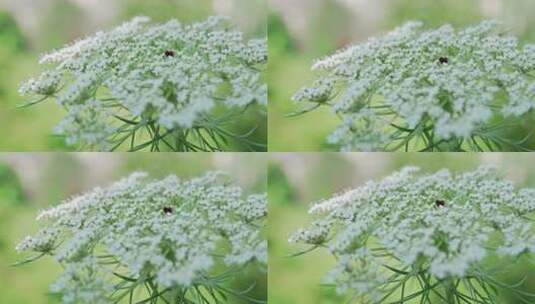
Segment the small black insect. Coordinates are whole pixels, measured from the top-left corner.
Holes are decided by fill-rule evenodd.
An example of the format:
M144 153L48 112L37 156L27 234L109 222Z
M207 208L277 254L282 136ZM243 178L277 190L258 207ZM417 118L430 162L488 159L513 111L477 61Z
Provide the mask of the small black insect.
M168 51L164 51L166 52L164 53L166 57L173 57L175 56L175 52L171 50L166 50Z
M449 58L445 57L440 57L439 60L440 63L443 64L448 64L449 62Z
M170 207L164 207L163 210L164 213L167 214L171 214L173 213L173 209Z
M437 200L435 201L435 205L438 209L439 208L445 207L446 204L445 201L441 200Z

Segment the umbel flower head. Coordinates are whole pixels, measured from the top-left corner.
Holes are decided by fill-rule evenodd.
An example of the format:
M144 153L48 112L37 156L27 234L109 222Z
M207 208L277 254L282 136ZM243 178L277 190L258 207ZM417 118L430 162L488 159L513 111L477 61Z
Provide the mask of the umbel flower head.
M523 142L505 138L499 131L503 131L508 120L519 126L518 119L530 114L535 106L535 45L520 46L516 38L499 32L496 22L486 21L463 30L456 30L449 24L434 30L423 30L421 22L410 22L379 38L371 38L366 42L352 46L314 64L313 70L318 71L320 76L313 84L298 91L293 98L296 102L310 102L316 104L311 110L322 105L328 105L343 121L329 138L329 142L340 146L343 151L367 151L409 149L430 151L441 150L489 150L520 149Z
M245 40L242 33L229 27L223 17L211 17L202 22L185 25L176 20L171 20L163 24L150 25L148 17L138 17L108 32L100 32L42 57L40 63L51 67L40 76L21 85L19 93L39 98L30 105L52 98L68 113L55 129L57 133L65 136L69 144L85 145L103 150L113 150L130 139L130 150L150 147L156 151L159 144L171 150L221 150L226 139L244 139L241 135L232 133L222 127L244 112L252 104L267 105L267 86L261 79L261 72L267 60L266 39ZM136 145L137 140L153 139L145 144ZM215 116L216 108L225 113Z
M64 303L114 303L128 297L164 298L171 303L191 303L200 296L221 301L220 295L231 292L224 283L240 270L248 265L255 265L263 269L267 259L267 244L261 232L267 213L266 194L243 195L241 188L229 184L226 177L221 173L212 172L198 178L183 181L173 175L161 180L148 180L145 173L135 173L106 188L98 188L40 213L37 218L45 226L36 235L27 237L18 244L17 250L21 252L37 252L39 256L50 255L63 266L64 271L51 288L53 292L62 293ZM222 264L227 266L225 272L220 274ZM146 285L149 291L143 294Z
M338 260L326 280L335 284L339 293L357 294L374 303L398 303L422 296L425 304L425 289L442 304L442 299L450 297L473 297L468 303L492 303L492 295L476 296L474 292L484 294L483 289L501 287L485 270L486 257L518 257L524 253L535 253L534 219L530 218L535 210L535 189L516 189L510 181L503 179L497 171L490 167L482 167L472 172L458 173L442 170L432 174L418 174L419 168L407 167L379 181L370 181L362 186L313 205L309 210L316 218L309 228L299 230L291 236L290 241L326 248ZM412 282L422 289L411 294L409 286ZM426 280L425 287L413 282L421 279Z

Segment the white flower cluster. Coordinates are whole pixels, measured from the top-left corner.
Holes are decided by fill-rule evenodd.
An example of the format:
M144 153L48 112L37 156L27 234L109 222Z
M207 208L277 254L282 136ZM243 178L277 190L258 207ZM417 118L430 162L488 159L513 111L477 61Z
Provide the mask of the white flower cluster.
M337 264L328 276L329 280L336 284L340 293L356 291L364 295L376 295L386 283L389 264L406 271L427 271L438 279L469 277L476 265L489 255L514 256L527 252L535 253L535 240L533 220L527 217L535 211L535 189L516 190L512 183L503 179L492 167L482 167L472 172L455 174L445 169L430 175L417 174L419 168L407 167L378 182L371 181L360 187L316 204L309 211L317 217L310 228L300 230L291 236L290 241L325 246L337 260Z
M217 106L233 109L243 109L252 103L267 104L267 86L261 79L261 71L267 61L267 39L246 40L242 33L228 28L224 18L212 17L202 22L185 25L174 19L163 24L147 25L150 20L145 17L138 17L108 32L99 32L62 49L43 56L40 63L54 65L53 69L21 85L20 93L24 95L41 95L56 98L58 104L67 110L67 116L55 131L67 136L70 143L97 145L102 149L110 148L105 139L115 132L120 132L116 115L133 121L151 121L168 130L193 128L205 114L209 114Z
M210 276L213 268L219 259L229 267L241 267L253 262L267 264L267 242L262 236L262 229L267 212L266 195L254 194L244 198L241 188L229 184L225 175L218 173L210 173L202 177L183 181L172 175L162 180L148 181L145 173L136 173L106 188L99 188L40 213L37 219L47 223L45 228L34 236L27 237L16 246L18 251L29 251L52 255L66 269L51 289L64 294L64 303L110 303L110 290L114 290L118 276L141 280L151 278L161 290L177 288L185 289L203 284Z
M29 94L29 93L37 95L49 96L55 94L58 90L60 85L61 79L61 75L59 72L51 70L45 72L36 79L33 78L20 85L19 92L22 95Z
M392 123L409 130L421 128L439 140L448 140L454 138L470 138L481 127L490 122L493 117L520 117L535 108L535 44L520 47L516 38L499 33L496 22L486 21L476 26L457 31L449 24L435 30L424 31L420 22L409 22L383 37L370 39L364 43L352 46L332 56L314 63L313 70L320 70L320 78L310 87L303 88L294 95L294 101L327 104L344 120L341 126L328 140L332 143L341 145L343 150L369 150L370 146L367 126L374 126L375 132L385 132L390 142L396 140ZM384 147L383 135L376 145Z

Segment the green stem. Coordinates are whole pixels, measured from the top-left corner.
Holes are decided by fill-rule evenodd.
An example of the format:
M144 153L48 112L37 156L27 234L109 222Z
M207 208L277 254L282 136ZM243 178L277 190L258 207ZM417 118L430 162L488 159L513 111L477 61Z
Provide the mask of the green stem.
M453 279L448 279L444 284L446 300L448 304L456 304L456 287L455 283Z

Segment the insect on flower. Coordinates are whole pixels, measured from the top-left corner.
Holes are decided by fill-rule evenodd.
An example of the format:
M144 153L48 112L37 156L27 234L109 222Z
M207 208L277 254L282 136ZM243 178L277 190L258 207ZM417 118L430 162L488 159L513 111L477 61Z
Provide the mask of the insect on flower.
M446 204L444 200L436 200L435 202L435 206L438 208L445 207Z
M449 58L445 57L440 57L439 60L440 63L443 64L448 64L449 62Z
M171 50L166 50L164 54L166 57L173 57L175 56L175 52Z

